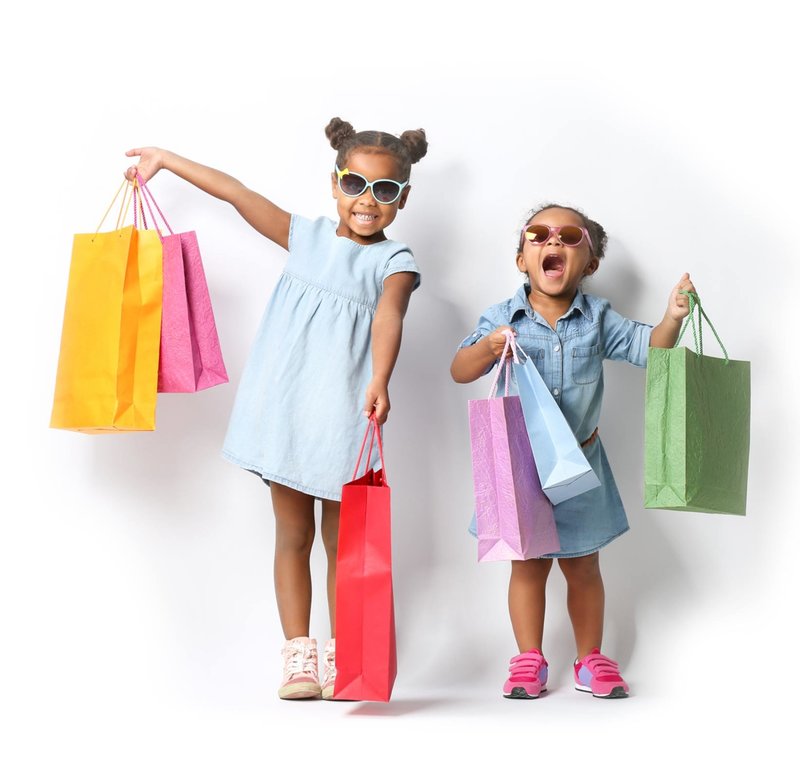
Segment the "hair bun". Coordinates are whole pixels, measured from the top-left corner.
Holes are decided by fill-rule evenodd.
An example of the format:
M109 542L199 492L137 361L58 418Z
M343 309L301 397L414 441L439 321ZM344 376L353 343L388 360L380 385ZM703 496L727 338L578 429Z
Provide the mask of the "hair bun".
M417 162L426 155L428 147L426 136L424 129L404 131L400 136L400 140L408 153L412 164Z
M333 149L338 151L346 141L356 135L356 131L350 123L342 120L338 117L333 117L325 128L325 133Z

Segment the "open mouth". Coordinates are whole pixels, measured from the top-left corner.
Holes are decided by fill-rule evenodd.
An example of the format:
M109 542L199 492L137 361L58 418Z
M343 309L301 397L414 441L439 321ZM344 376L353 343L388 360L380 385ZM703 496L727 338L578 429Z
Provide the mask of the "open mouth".
M565 267L565 262L562 256L553 254L545 257L542 263L542 269L545 275L550 278L555 278L559 277L564 273Z
M377 220L378 216L374 214L370 214L355 212L353 215L359 223L368 224L373 222Z

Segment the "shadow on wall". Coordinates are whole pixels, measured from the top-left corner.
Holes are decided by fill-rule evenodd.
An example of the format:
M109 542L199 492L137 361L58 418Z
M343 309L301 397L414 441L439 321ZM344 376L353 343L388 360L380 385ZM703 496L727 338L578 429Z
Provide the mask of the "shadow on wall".
M224 438L239 376L244 363L240 345L225 342L225 331L220 322L220 317L227 317L230 326L238 326L229 318L237 314L239 304L235 296L223 294L216 288L212 296L229 382L196 393L158 394L156 413L156 432L131 433L92 437L93 484L101 489L107 485L117 492L136 494L145 512L184 513L193 507L186 499L195 494L201 499L209 490L204 487L202 466L207 465L210 456L219 456Z

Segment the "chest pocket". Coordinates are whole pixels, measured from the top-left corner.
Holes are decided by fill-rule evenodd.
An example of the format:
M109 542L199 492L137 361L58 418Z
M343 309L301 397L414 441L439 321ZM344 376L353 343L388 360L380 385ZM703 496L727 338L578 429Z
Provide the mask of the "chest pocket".
M581 385L586 385L594 383L601 377L603 359L602 357L600 344L589 347L577 347L573 349L572 358L572 376L574 383Z

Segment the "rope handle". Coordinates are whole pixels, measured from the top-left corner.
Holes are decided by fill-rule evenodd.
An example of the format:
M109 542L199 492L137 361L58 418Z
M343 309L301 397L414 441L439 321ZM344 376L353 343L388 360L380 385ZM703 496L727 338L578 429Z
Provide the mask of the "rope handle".
M496 396L501 370L505 369L505 396L509 396L509 386L511 375L511 370L512 358L515 363L519 363L517 348L513 332L507 328L502 334L506 337L506 340L500 363L497 366L497 370L493 379L491 389L488 398L491 399ZM511 350L511 356L507 356L509 349Z
M128 180L124 180L121 184L98 224L95 231L95 236L98 234L105 221L114 205L119 197L120 193L124 191L120 205L120 209L117 216L116 229L119 229L126 216L132 197L128 197L132 184Z
M139 228L137 216L137 212L141 214L143 228L147 231L148 227L142 202L142 195L138 177L133 182L134 220L133 218L134 228Z
M141 196L144 200L150 213L153 223L157 230L157 225L156 218L150 203L154 206L165 226L171 235L175 234L157 203L151 191L142 177L137 170L136 178L141 192Z
M352 480L356 480L368 436L371 436L370 443L365 466L365 471L371 463L371 456L374 442L377 439L378 448L381 462L381 468L383 472L383 482L384 486L389 486L385 468L381 430L377 423L376 413L372 413L369 417L369 421L365 433L353 475Z
M702 307L700 299L696 293L689 291L681 290L680 293L688 296L690 306L689 313L677 339L674 347L678 346L689 324L691 324L692 328L695 346L695 350L699 356L703 356L703 339L702 335L703 327L703 319L707 322L724 354L726 365L729 361L729 356L715 328ZM698 309L699 318L695 322L695 308Z

